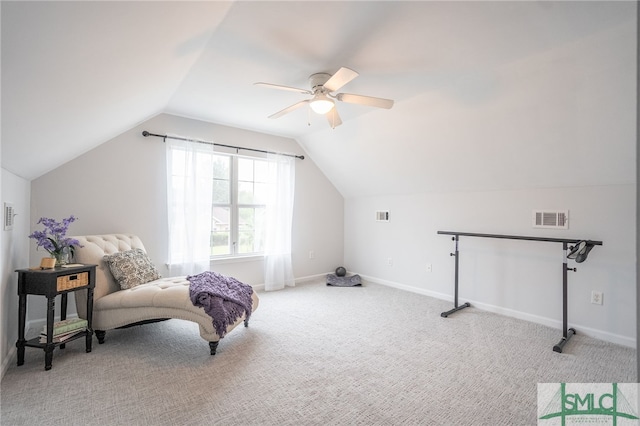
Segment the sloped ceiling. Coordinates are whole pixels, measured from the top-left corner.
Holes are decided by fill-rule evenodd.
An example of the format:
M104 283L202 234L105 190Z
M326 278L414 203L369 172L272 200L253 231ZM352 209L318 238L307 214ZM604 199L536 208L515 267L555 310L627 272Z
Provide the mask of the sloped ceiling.
M429 190L460 190L565 185L627 183L634 180L633 112L619 114L620 105L635 105L635 88L627 85L635 80L635 2L306 2L55 2L2 2L2 167L31 180L159 113L168 113L296 139L345 197ZM267 116L305 98L300 94L252 85L259 81L308 89L308 76L317 72L333 73L343 65L361 73L343 91L394 99L396 103L391 111L341 103L337 105L344 124L332 130L324 118L300 109L274 121ZM619 120L607 134L582 122L604 112ZM576 112L559 118L555 109L587 112ZM608 164L607 172L595 172L603 164ZM587 97L596 97L597 111Z

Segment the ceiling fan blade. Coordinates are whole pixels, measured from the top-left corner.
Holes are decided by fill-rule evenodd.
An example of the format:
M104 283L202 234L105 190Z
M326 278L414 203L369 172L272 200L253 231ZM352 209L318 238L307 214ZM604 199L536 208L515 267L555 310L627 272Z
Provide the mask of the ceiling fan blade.
M337 107L335 107L325 114L325 115L331 127L334 128L342 124L342 121L337 111Z
M335 92L358 76L359 74L355 71L345 67L342 67L322 85L330 92Z
M309 100L305 100L298 102L270 116L267 118L274 119L278 118L288 113L293 111L298 108L301 107L306 104L309 103Z
M292 91L301 93L306 94L312 94L314 93L308 90L287 86L268 83L261 82L257 82L253 84L255 85L262 86L276 89Z
M375 107L389 109L393 107L394 101L392 100L374 97L353 94L341 93L336 96L336 100L350 103L357 104Z

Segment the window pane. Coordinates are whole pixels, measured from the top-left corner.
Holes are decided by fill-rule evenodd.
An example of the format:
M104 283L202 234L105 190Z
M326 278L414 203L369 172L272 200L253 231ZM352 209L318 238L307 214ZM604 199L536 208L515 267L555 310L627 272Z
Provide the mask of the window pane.
M238 204L266 204L267 189L266 184L268 171L267 162L260 160L239 159L238 200Z
M268 165L267 161L255 160L254 163L254 169L255 173L254 180L256 182L268 182Z
M213 218L211 240L211 255L220 255L231 254L230 221L230 207L213 206Z
M230 167L231 157L228 156L214 155L213 174L214 178L219 179L229 180L230 176Z
M239 238L238 251L239 254L244 254L260 252L264 250L264 207L244 207L238 209L239 215L238 234Z
M255 218L254 227L255 232L254 235L254 248L255 252L264 252L265 248L266 226L266 207L255 207L254 210L254 220Z
M253 203L258 204L266 204L267 202L268 193L269 187L267 183L262 183L256 182L254 186L254 196Z
M238 204L254 204L253 184L254 170L253 171L254 164L254 160L239 158L238 161Z
M214 179L213 186L213 202L221 204L230 204L230 180L222 180Z
M229 232L217 232L213 231L211 239L211 256L227 255L231 254L230 247L230 236Z
M253 252L254 236L254 208L240 208L238 211L239 215L238 224L238 237L239 241L238 248L238 253L249 253Z
M238 181L253 181L254 175L253 168L254 164L254 160L243 158L238 158Z
M230 204L231 184L230 172L231 168L231 157L228 156L214 155L213 172L214 179L213 186L213 203Z
M238 182L238 204L254 204L254 193L253 182Z

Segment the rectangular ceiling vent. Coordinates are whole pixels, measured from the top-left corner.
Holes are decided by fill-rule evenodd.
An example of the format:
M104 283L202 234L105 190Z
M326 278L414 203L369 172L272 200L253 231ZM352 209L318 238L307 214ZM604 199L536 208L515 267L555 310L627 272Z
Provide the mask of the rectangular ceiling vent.
M536 228L559 229L568 229L569 215L569 211L567 210L556 211L550 210L535 210L533 213L533 227Z
M14 212L14 208L13 204L4 202L4 230L11 230L13 229L15 213Z
M389 222L389 211L376 211L376 221L381 222Z

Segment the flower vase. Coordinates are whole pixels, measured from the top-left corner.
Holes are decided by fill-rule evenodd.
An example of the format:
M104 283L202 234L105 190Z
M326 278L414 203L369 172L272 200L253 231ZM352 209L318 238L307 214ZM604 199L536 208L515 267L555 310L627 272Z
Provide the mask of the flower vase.
M65 265L68 263L68 251L64 250L60 252L56 252L52 253L52 257L56 259L56 266L60 266Z

